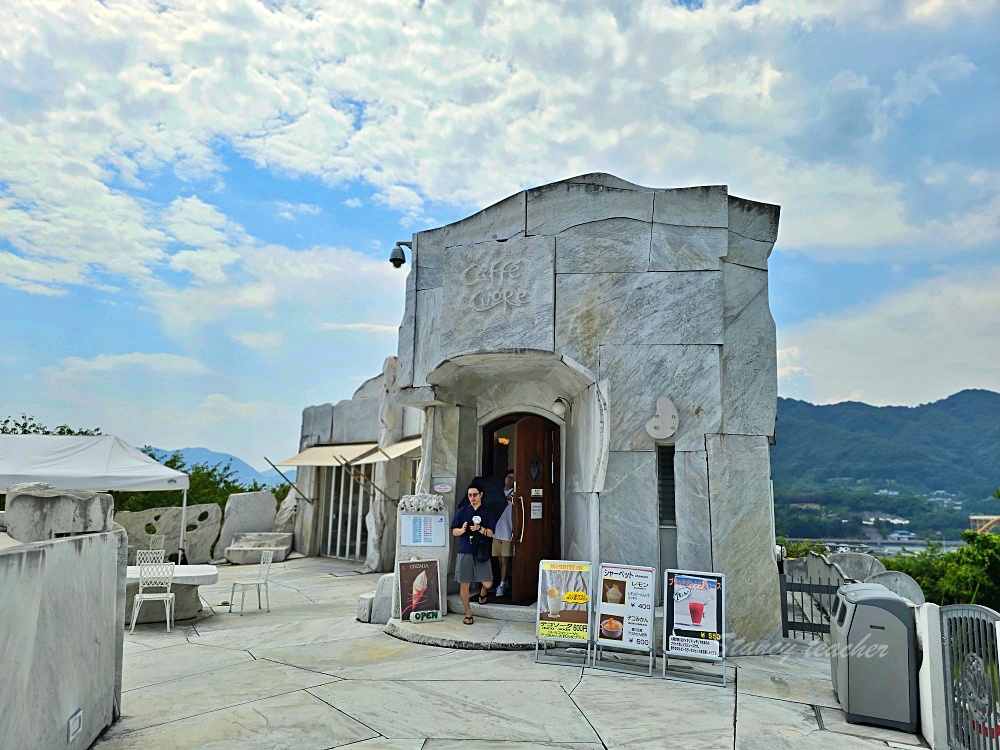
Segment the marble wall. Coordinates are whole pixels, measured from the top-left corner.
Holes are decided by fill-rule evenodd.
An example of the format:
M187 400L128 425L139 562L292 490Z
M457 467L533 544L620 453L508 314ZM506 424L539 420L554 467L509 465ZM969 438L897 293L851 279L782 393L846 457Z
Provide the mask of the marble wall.
M621 564L657 566L659 558L658 507L656 500L656 454L652 451L612 451L609 455L605 485L599 501L599 535L600 561Z
M126 533L121 529L0 549L0 650L3 656L3 674L0 683L0 748L46 748L67 747L67 724L70 717L81 709L83 726L72 747L89 747L99 734L120 715L123 635Z
M774 559L767 446L774 433L777 380L775 330L768 303L767 260L777 237L779 207L731 196L722 185L672 189L644 188L608 174L588 174L518 193L461 221L415 235L398 350L398 403L426 406L421 491L443 482L459 490L478 470L478 425L510 411L549 412L556 397L569 404L564 427L563 555L598 560L659 565L656 447L660 443L674 445L678 561L684 568L718 570L730 575L730 631L750 641L768 641L780 624ZM678 408L677 433L658 443L645 429L663 396ZM568 365L554 370L543 355ZM335 412L331 432L340 435ZM447 500L454 509L455 489Z

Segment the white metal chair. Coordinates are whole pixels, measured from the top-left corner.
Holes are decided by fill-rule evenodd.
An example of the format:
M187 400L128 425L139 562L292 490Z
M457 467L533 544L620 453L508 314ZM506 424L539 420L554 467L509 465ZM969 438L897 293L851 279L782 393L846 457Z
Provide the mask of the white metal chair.
M265 595L265 600L267 604L267 611L269 612L269 603L268 582L269 570L274 554L273 550L264 550L262 554L261 560L258 571L258 578L251 580L233 582L229 606L229 612L231 612L237 586L242 589L240 617L243 613L246 591L251 587L256 587L258 595L258 608L261 609L261 587L263 587Z
M140 564L140 571L139 591L134 598L130 632L134 632L137 616L144 601L163 601L166 614L167 633L169 633L173 617L175 595L170 590L175 567L174 563L161 563ZM146 589L161 589L153 592L147 592Z
M149 550L136 550L136 565L164 563L164 557L165 551L162 549L151 549Z
M149 550L162 550L164 547L165 535L150 535L149 540Z

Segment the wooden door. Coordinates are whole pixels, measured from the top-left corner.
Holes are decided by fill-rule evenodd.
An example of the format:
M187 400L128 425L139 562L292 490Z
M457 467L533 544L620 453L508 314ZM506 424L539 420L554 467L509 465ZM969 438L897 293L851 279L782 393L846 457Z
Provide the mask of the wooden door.
M558 428L543 418L535 416L524 416L517 422L515 428L514 454L515 487L513 509L513 540L515 544L511 575L513 603L530 603L537 599L539 561L559 557L559 514L557 450Z

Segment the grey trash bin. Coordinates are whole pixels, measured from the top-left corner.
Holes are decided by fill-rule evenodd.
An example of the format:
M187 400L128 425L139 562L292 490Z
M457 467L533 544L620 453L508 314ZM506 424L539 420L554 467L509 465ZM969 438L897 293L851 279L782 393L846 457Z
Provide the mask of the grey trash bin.
M849 621L847 617L847 609L849 605L853 610L854 604L848 605L845 596L851 592L873 589L883 591L888 590L883 585L870 583L857 582L840 586L834 599L830 619L830 643L831 679L835 696L839 696L838 688L839 674L842 669L846 675L846 662L842 665L839 657L847 652L847 630L845 626Z
M846 714L847 722L884 726L912 733L917 731L919 714L917 641L913 610L906 600L882 586L870 585L854 585L842 594L838 591L839 602L831 630L836 658L836 682L837 696Z

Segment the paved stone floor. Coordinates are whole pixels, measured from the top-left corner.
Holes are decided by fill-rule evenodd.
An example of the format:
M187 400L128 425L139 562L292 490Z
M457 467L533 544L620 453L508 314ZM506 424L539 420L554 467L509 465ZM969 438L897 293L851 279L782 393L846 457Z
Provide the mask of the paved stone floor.
M255 567L222 567L218 584L200 589L207 606L201 618L166 632L163 625L137 626L134 634L126 633L122 718L94 747L104 750L127 748L274 749L316 750L331 748L430 750L437 748L680 748L695 750L842 748L848 750L920 746L918 736L847 724L830 689L827 660L803 655L731 659L729 686L723 688L617 674L577 667L534 664L532 652L487 650L470 651L413 644L384 634L383 627L355 621L357 595L373 590L378 576L358 576L344 563L308 557L272 566L271 613L256 609L255 596L243 617L225 612L232 580L254 576ZM473 627L460 626L460 618L450 617L441 625L493 640L501 629L524 625L479 619Z

